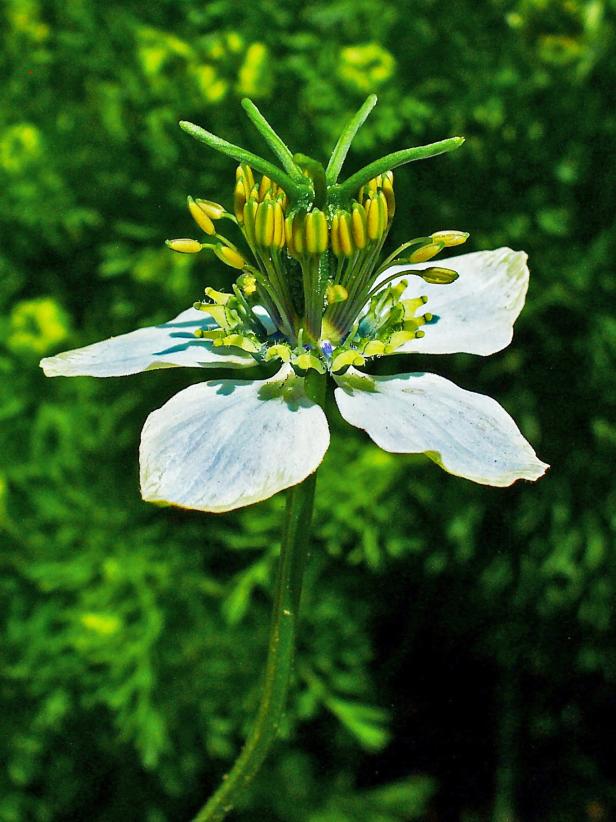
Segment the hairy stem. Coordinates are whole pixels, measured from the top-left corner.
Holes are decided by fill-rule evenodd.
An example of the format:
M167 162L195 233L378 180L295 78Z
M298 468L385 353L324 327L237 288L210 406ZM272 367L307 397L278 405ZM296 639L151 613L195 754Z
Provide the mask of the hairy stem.
M266 667L260 704L254 726L238 758L218 789L194 818L194 822L220 822L234 807L239 796L249 784L265 760L276 737L283 717L293 660L303 573L308 546L316 483L316 472L288 491L280 558L278 568ZM313 400L323 406L326 392L326 377L310 371L310 379L306 378L306 389Z

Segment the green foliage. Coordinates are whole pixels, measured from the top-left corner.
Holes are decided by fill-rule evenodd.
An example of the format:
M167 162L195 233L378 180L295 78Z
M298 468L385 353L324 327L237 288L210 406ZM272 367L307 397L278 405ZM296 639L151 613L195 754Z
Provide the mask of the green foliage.
M0 197L0 521L3 640L0 820L75 820L188 819L240 747L257 703L282 499L220 518L145 506L136 492L139 431L147 413L201 374L169 371L110 381L44 379L36 365L40 356L168 318L201 296L203 285L224 286L228 272L166 251L162 240L190 232L185 195L210 197L231 206L233 163L186 138L176 123L186 118L254 151L262 148L238 101L250 94L292 149L325 160L345 122L371 90L380 102L358 135L344 167L344 177L386 152L463 133L468 140L460 151L397 172L398 211L390 246L441 228L469 230L470 250L506 244L529 250L532 273L530 294L511 348L488 360L469 357L414 358L378 365L383 370L433 370L502 400L553 470L541 483L504 490L482 488L444 474L426 460L385 454L335 417L334 443L319 477L315 540L307 575L296 679L282 741L236 818L288 822L396 822L413 819L513 817L565 822L616 815L611 733L616 662L613 601L616 594L613 463L616 452L614 365L616 353L614 184L614 4L600 0L491 0L482 4L357 0L170 3L5 0L1 12Z

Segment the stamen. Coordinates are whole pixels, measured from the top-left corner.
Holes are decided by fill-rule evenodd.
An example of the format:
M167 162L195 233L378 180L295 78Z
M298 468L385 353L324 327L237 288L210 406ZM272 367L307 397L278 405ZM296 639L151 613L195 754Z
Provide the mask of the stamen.
M196 240L187 238L182 238L180 239L166 240L165 243L171 250L181 253L190 254L194 254L200 252L204 246L203 244Z

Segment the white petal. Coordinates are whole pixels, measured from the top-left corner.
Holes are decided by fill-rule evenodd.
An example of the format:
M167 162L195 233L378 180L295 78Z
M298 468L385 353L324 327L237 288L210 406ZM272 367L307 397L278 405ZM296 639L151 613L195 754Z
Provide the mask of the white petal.
M494 400L486 396L464 390L444 378L428 373L413 373L382 377L364 375L351 369L344 376L335 378L340 386L335 392L340 413L350 424L366 430L375 443L385 450L397 453L424 453L448 472L486 485L507 486L518 479L537 480L549 466L539 460L507 412Z
M255 365L255 360L247 353L239 349L223 349L214 347L211 342L196 338L193 332L199 328L213 328L216 324L202 312L191 307L171 320L161 325L143 328L81 348L65 352L41 361L41 366L47 376L86 376L107 377L128 375L154 369L182 366L191 367L250 367Z
M265 381L216 380L193 385L179 393L148 417L142 433L140 456L142 497L150 502L163 501L183 507L214 512L222 512L257 502L301 481L318 468L329 444L329 430L324 411L304 395L302 379L295 376L289 367L285 367L274 377Z
M506 347L512 341L513 325L523 307L528 286L529 273L526 254L505 248L471 253L446 260L438 259L410 266L392 266L378 279L382 279L400 270L403 278L403 269L421 270L435 265L455 269L460 275L456 281L448 285L427 284L417 276L407 275L409 286L404 295L405 298L423 295L429 297L424 311L434 314L434 320L423 327L425 337L409 341L394 353L417 352L431 354L466 353L489 355Z

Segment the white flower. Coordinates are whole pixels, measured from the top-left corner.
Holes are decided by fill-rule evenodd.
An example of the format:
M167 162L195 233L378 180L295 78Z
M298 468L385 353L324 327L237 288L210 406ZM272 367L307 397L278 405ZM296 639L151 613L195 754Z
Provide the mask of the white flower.
M213 380L188 387L150 415L143 429L140 452L142 496L147 501L160 501L204 511L222 512L256 502L303 480L318 467L330 443L326 414L304 392L304 379L287 363L269 380ZM336 400L342 416L352 425L364 429L379 447L395 453L424 453L447 471L485 485L506 486L518 479L536 480L547 470L505 410L491 398L464 390L434 373L412 373L383 377L365 375L353 368L336 375ZM403 296L427 295L433 316L424 336L405 343L399 352L491 354L504 348L511 341L513 325L523 305L529 280L525 253L501 249L458 256L451 263L461 275L453 284L442 286L422 282ZM256 364L252 356L239 349L226 349L194 335L195 329L214 329L215 323L193 307L166 324L139 330L41 361L47 376L117 376L166 367L245 368ZM383 277L397 272L390 268Z
M383 450L425 454L449 472L487 485L506 486L520 478L535 480L547 470L509 416L493 399L464 390L434 374L412 373L379 378L355 370L372 358L410 352L491 354L508 346L529 285L525 254L507 249L456 256L451 262L456 270L428 262L445 248L465 243L468 233L448 229L408 241L381 262L381 254L396 210L393 167L457 149L464 141L456 137L427 146L405 149L376 160L341 183L337 179L352 139L377 100L372 94L344 129L326 168L308 156L291 153L250 101L243 101L246 112L282 165L282 169L189 123L180 124L192 136L238 161L232 214L214 201L188 198L189 213L205 236L203 241L188 238L166 241L173 251L193 254L205 250L239 273L230 293L205 288L206 298L170 321L42 360L47 376L119 376L168 367L245 368L279 359L283 367L269 380L213 380L186 388L149 416L142 433L140 454L142 498L218 513L256 502L298 483L317 469L329 445L329 423L308 385L334 378L336 402L344 419L365 431ZM233 222L252 258L217 231L223 221Z

